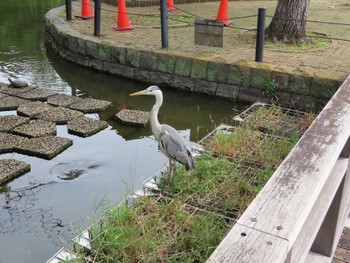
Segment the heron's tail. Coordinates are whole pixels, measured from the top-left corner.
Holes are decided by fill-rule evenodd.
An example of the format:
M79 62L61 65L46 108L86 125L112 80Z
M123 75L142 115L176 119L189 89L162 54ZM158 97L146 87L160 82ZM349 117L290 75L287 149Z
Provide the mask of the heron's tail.
M188 160L186 164L185 165L186 170L194 169L195 167L195 162L189 150L188 152Z

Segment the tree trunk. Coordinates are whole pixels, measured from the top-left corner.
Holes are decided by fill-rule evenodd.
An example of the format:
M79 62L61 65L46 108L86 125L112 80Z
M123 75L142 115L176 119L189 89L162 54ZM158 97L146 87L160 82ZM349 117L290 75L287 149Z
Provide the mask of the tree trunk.
M274 16L270 24L266 30L266 38L276 41L291 42L296 42L298 43L307 41L306 32L306 25L310 3L310 0L278 0L278 1Z

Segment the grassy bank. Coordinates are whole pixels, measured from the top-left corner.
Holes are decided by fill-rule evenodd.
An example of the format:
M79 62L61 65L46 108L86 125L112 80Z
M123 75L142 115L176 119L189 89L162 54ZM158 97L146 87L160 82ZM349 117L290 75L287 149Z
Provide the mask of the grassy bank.
M91 227L92 237L91 244L92 250L88 253L84 250L78 251L80 258L72 262L203 262L207 259L229 230L255 197L296 143L313 119L315 115L284 111L276 107L260 106L242 114L240 118L244 120L239 127L227 126L220 126L200 142L205 147L207 151L196 158L196 166L194 170L186 171L183 167L179 167L176 175L170 178L167 174L163 174L159 181L158 190L153 192L152 196L140 197L133 204L108 207L103 220ZM281 137L281 129L288 119L287 123L293 123L293 127ZM262 122L267 116L271 122Z

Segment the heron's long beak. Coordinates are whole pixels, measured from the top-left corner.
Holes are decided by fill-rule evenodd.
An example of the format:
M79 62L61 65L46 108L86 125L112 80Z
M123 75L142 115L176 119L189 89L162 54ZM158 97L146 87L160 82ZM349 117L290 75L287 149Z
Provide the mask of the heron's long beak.
M129 94L129 96L133 96L146 95L147 90L141 90L143 91L134 92L136 93Z

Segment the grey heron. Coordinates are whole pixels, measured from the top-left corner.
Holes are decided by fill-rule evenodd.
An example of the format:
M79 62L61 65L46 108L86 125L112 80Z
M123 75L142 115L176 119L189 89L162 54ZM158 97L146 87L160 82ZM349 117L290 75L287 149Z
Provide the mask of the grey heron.
M172 167L172 161L176 161L180 163L185 166L186 170L189 170L195 168L195 163L192 156L190 151L186 144L184 138L180 135L178 131L171 126L166 124L160 124L158 120L158 113L161 106L163 102L163 96L162 92L159 87L155 86L151 86L146 89L141 91L130 94L129 96L148 95L155 96L156 102L152 108L150 118L152 132L159 145L159 148L164 155L169 158L169 176L171 175Z

